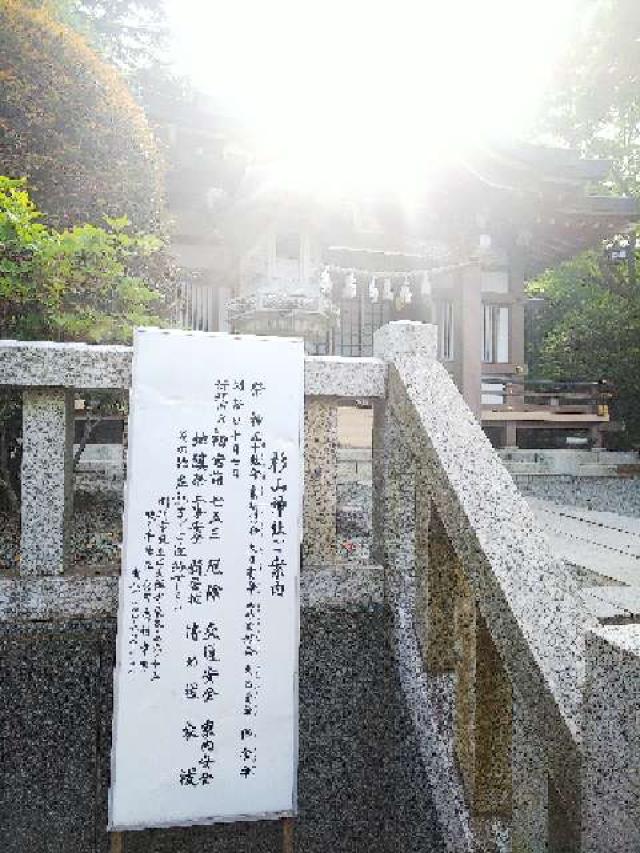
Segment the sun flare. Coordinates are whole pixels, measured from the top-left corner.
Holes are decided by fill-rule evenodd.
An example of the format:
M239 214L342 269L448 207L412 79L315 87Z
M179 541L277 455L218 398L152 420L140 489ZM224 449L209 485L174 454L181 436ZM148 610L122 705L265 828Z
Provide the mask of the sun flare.
M356 186L407 188L424 178L440 159L482 138L516 138L531 124L556 60L566 44L575 15L576 0L539 0L534 4L509 0L467 0L453 5L431 0L386 2L278 0L266 3L237 0L232 4L211 0L168 0L177 66L201 89L218 98L222 107L243 118L256 133L263 151L281 161L283 178L318 191Z

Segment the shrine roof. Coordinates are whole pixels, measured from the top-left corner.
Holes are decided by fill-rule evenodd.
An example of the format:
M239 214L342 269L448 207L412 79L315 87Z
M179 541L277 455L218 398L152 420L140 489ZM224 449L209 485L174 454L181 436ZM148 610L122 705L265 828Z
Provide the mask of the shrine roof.
M328 250L331 259L337 256L340 263L366 269L392 270L426 268L453 261L467 261L477 252L479 234L489 234L493 243L523 255L528 276L534 275L591 247L598 247L603 239L625 230L639 214L636 198L593 194L595 183L606 178L611 165L608 161L583 159L575 151L531 145L509 147L480 149L442 169L411 211L402 211L398 202L379 197L363 205L369 225L368 230L354 228L345 244ZM377 232L370 224L377 219L380 226ZM371 249L376 243L384 249Z

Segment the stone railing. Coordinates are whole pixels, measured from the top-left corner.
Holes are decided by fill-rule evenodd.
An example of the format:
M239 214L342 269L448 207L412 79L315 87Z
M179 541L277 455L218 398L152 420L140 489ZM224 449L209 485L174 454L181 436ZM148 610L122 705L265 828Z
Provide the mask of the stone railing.
M436 328L414 323L393 323L376 332L374 359L307 358L305 365L305 455L304 570L335 562L337 406L340 401L373 398L374 559L386 568L386 600L391 609L393 658L432 781L433 796L450 850L509 849L515 851L635 851L640 849L640 624L601 625L585 608L570 570L552 554L529 509L443 367L436 360ZM23 390L23 443L21 556L17 570L0 578L0 622L64 622L116 614L118 566L98 575L71 564L70 529L73 498L72 433L74 395L90 389L129 389L132 352L129 348L2 342L0 346L0 384ZM99 664L110 679L110 657Z
M527 505L443 367L436 360L436 327L394 322L376 332L374 352L389 365L386 401L376 403L374 421L374 558L387 567L388 596L393 602L395 651L418 725L428 703L431 739L441 737L442 752L435 763L436 746L431 742L426 760L433 762L435 797L451 850L508 849L515 851L640 851L640 624L602 625L586 611L570 569L553 556ZM454 755L446 755L446 689L453 709L449 720ZM448 758L449 782L441 775ZM462 789L456 793L455 777L462 778Z
M88 390L126 390L130 387L132 350L128 347L2 341L0 345L0 386L23 389L23 441L20 560L17 572L0 578L0 620L47 619L109 615L116 611L118 565L114 565L97 575L74 566L71 551L71 525L73 505L73 441L74 397ZM336 562L337 405L358 398L382 398L385 392L386 366L378 359L353 360L333 357L308 357L305 361L305 482L303 554L305 567Z

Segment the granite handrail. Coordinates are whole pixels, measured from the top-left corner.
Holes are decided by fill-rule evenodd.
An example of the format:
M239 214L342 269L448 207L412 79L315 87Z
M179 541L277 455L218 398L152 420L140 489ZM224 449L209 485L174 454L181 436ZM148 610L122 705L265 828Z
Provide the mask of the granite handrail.
M32 342L1 340L0 345L0 386L27 388L52 387L88 390L127 390L131 383L132 348L127 346L76 343ZM347 398L373 398L385 396L386 367L384 362L376 358L353 359L334 356L306 356L305 361L305 395Z
M521 849L546 849L548 776L561 788L584 853L640 850L640 745L636 716L640 701L640 625L603 626L585 610L572 574L552 553L526 503L436 355L437 328L425 324L391 323L376 332L373 359L310 357L305 360L305 568L335 560L336 460L336 408L339 400L374 399L374 557L386 567L388 603L398 611L404 606L403 590L415 582L416 551L421 542L419 503L425 498L436 510L479 612L507 674L513 696L513 820ZM107 577L82 573L72 564L70 528L73 497L73 430L75 393L95 389L129 389L132 351L129 347L0 341L0 386L23 390L23 440L21 553L18 571L0 578L0 621L113 617L117 598L117 568ZM399 621L411 622L411 614L403 611Z
M124 346L2 340L0 344L0 387L22 391L23 438L20 560L16 571L0 578L0 619L33 619L114 614L117 566L110 567L107 577L84 571L74 564L71 543L73 501L73 451L74 397L90 390L127 391L131 382L132 348ZM354 359L318 356L305 358L305 478L311 499L304 501L304 534L305 560L312 564L333 563L336 552L336 490L337 404L364 398L383 398L386 387L386 365L379 358Z
M584 683L584 651L587 632L599 626L597 619L586 612L576 583L566 565L552 553L528 505L443 366L418 354L398 356L390 369L388 399L392 411L400 417L413 450L428 467L433 498L455 551L459 554L493 638L515 685L521 683L524 694L542 690L548 692L575 740L579 740L582 687Z
M377 404L374 422L374 554L386 565L401 609L405 587L416 584L417 551L428 538L421 535L419 504L424 498L436 511L479 616L473 627L475 647L482 656L484 625L499 656L498 669L504 668L511 700L507 709L510 741L509 796L513 803L514 849L548 849L548 778L560 790L581 850L633 849L639 838L638 815L640 804L637 775L640 756L636 711L640 690L640 624L606 629L585 607L573 573L553 553L525 500L443 366L437 360L437 327L404 322L387 324L374 335L374 353L389 363L386 404ZM612 847L601 827L607 824L600 802L604 789L598 773L606 773L606 742L615 743L624 757L615 763L621 778L608 786L607 795L615 814L617 848ZM602 692L618 682L611 699L616 711L602 713ZM610 667L611 660L624 661L631 683L621 687L622 677ZM476 724L500 726L504 721L484 719L476 704ZM532 754L539 756L540 779L534 780ZM425 559L427 577L439 571ZM611 719L620 722L620 731L612 736ZM516 790L518 774L526 790Z

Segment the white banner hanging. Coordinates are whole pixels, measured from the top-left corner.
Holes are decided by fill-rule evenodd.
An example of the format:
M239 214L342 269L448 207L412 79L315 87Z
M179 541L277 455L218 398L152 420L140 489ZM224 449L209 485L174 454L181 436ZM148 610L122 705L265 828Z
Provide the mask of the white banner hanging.
M304 352L302 340L139 329L135 334L123 559L118 622L109 825L114 830L289 816L296 811L298 625L303 453Z

